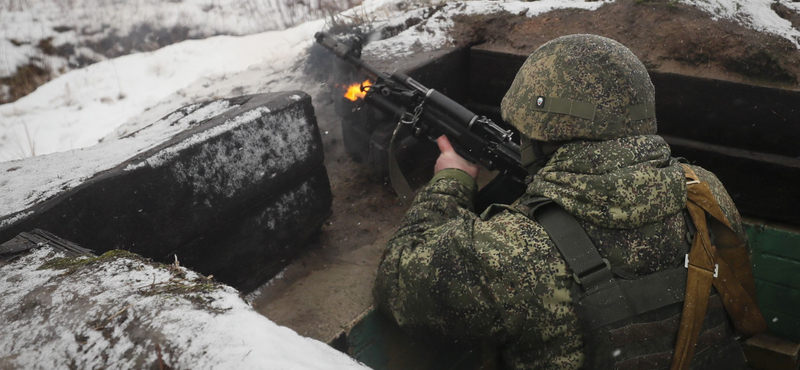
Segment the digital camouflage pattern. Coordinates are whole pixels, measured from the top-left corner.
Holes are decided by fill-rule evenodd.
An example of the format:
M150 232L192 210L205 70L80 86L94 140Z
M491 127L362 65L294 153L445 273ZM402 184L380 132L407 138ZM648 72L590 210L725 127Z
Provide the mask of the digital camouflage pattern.
M578 369L583 365L582 336L569 292L573 282L571 273L542 226L510 207L494 206L480 216L471 211L477 186L469 176L459 170L449 169L440 172L420 191L397 232L389 242L376 279L374 294L379 309L393 319L406 331L423 338L436 338L450 342L493 347L499 349L506 369ZM579 219L601 254L615 266L635 275L644 275L683 263L686 229L681 202L685 202L685 184L680 166L670 155L668 147L659 136L644 135L604 142L575 141L562 146L543 170L533 177L525 197L546 195L565 207ZM698 175L710 185L737 232L743 235L738 214L725 190L713 174L695 167Z
M513 125L522 133L533 139L545 141L567 141L575 139L605 140L627 136L656 133L655 103L655 90L645 67L633 53L620 43L604 37L592 35L570 35L555 39L543 45L530 55L521 68L501 104L502 119ZM583 118L568 114L547 112L537 107L538 98L542 96L545 104L558 100L575 102L575 108L590 106L597 107L593 114L582 112L576 115L592 118Z
M625 137L606 141L575 141L565 144L555 152L549 162L533 179L531 186L533 194L553 199L566 210L580 219L605 227L624 229L633 228L662 219L664 214L675 214L686 206L686 188L683 169L676 159L670 157L670 147L659 135L642 135Z

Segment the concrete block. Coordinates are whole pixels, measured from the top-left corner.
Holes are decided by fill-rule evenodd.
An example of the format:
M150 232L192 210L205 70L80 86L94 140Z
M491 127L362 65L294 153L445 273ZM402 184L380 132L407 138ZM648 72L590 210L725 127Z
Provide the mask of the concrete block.
M213 275L243 291L250 291L281 270L329 215L332 196L323 162L323 150L310 97L302 91L253 95L187 106L142 129L116 141L102 143L94 147L0 164L0 241L8 240L21 232L41 228L101 253L113 249L124 249L161 261L172 261L177 252L179 260L205 274Z

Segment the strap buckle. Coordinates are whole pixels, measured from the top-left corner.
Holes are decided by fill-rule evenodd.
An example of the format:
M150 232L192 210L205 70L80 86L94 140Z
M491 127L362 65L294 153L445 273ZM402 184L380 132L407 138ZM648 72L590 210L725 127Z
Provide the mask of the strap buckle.
M585 280L592 275L596 273L604 271L603 270L603 269L597 267L602 267L602 265L599 265L588 272L581 277L576 273L573 274L573 277L576 283L583 285L583 281ZM611 265L609 261L605 258L602 258L603 263L604 262L606 270L611 271Z
M718 277L719 273L719 265L717 264L715 264L714 272L713 277L716 278ZM685 260L684 267L688 269L689 265L689 256L687 253L685 256Z

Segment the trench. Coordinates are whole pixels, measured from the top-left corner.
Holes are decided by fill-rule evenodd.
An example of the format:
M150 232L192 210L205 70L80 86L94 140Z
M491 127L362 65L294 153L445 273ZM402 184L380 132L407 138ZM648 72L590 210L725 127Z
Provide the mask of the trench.
M800 268L800 198L795 193L800 180L800 145L800 91L788 90L649 70L656 91L658 132L670 145L673 157L682 157L716 174L726 188L745 220L745 226L752 250L759 305L767 320L770 334L794 342L800 341L800 321L794 308L800 303L800 282L793 277ZM499 107L501 100L527 56L489 50L478 46L454 50L405 72L429 88L437 89L476 113L502 124ZM499 365L492 360L492 353L448 349L429 345L409 337L377 311L368 310L330 344L375 369L495 369ZM376 175L387 176L388 145L395 122L373 109L352 110L345 100L335 101L342 121L345 150L355 159L366 163ZM432 164L438 152L434 143L407 137L396 153L401 169L417 186L430 179Z
M800 91L787 90L655 71L649 71L656 90L658 132L671 145L673 157L682 157L715 173L725 186L743 216L796 226L800 226L800 198L795 193L800 180L800 125ZM493 51L478 46L454 50L407 73L425 85L440 91L479 114L501 123L499 108L501 100L527 56ZM379 113L367 112L370 118L343 116L345 145L352 156L366 160L376 172L385 174L388 142L394 122L381 118ZM409 140L397 153L401 167L415 178L417 184L423 183L426 177L415 172L433 152L435 158L436 148L431 143Z

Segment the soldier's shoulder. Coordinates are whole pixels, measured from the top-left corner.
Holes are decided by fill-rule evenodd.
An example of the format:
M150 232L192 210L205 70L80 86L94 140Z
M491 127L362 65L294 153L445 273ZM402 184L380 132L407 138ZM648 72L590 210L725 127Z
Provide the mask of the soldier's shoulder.
M711 191L723 211L736 232L741 236L745 236L741 223L741 217L733 200L721 181L714 173L702 167L695 165L690 165L700 179L708 184Z
M545 269L547 265L558 264L563 264L558 252L543 226L528 217L525 213L510 206L494 207L482 215L481 219L477 220L474 225L473 237L477 251L491 259L501 259L506 261L497 261L506 267L518 267L522 269ZM526 261L523 263L508 263L510 259L519 262Z

